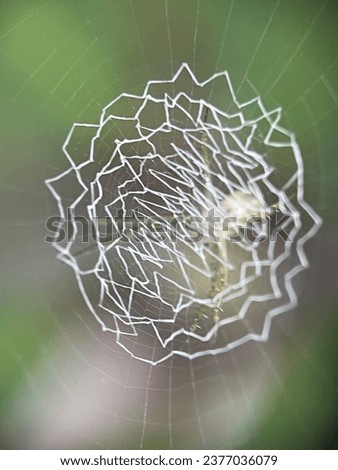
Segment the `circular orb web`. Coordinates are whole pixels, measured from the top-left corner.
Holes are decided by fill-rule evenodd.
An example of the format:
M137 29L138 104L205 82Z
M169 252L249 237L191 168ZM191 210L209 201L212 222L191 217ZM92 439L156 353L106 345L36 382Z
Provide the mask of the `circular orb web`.
M294 276L309 265L303 246L318 230L322 220L303 199L303 161L294 135L280 126L281 109L266 110L259 96L241 104L236 98L227 72L219 73L200 83L187 64L183 64L170 80L149 81L141 95L121 94L103 109L99 124L74 123L62 149L69 160L69 169L45 181L57 202L61 220L53 245L58 251L58 257L73 268L82 295L88 307L104 330L115 333L117 343L138 359L155 364L177 354L190 358L226 352L251 340L267 341L273 317L297 306L297 294L292 284Z

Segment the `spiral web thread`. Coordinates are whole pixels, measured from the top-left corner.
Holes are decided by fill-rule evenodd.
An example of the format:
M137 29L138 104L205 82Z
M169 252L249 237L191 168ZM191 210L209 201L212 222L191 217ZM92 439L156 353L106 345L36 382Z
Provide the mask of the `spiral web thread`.
M272 318L297 306L298 299L292 282L296 274L309 266L303 246L318 230L322 220L303 199L303 161L294 135L280 126L281 109L267 111L259 97L240 104L236 98L227 72L215 74L204 82L199 82L187 64L182 64L171 80L149 81L142 95L123 93L103 109L99 124L74 123L63 148L70 165L69 169L45 181L57 202L59 214L65 224L59 226L59 236L66 223L71 226L71 234L67 241L56 238L53 244L59 253L58 258L73 268L83 298L104 331L115 332L117 343L138 359L155 364L177 354L191 359L206 355L226 352L251 340L264 341L268 340ZM258 215L264 220L271 218L272 206L288 218L284 228L288 235L287 240L268 236L264 243L245 239L233 241L231 236L247 226L251 215ZM232 216L237 220L226 230L216 230L218 238L210 236L204 220L211 209L222 221ZM80 215L92 223L97 240L89 246L84 241L76 220ZM224 108L205 98L210 87L220 89ZM108 219L118 235L107 241L99 241ZM189 218L199 221L195 228L202 237L199 241L191 239L191 229L185 222ZM155 220L163 237L157 236L149 220Z

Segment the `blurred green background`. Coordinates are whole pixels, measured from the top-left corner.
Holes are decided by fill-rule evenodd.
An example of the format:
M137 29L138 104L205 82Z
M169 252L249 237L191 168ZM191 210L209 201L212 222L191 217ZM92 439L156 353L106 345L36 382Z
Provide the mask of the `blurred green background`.
M118 0L40 1L0 1L1 194L0 359L0 448L259 448L337 448L337 339L338 335L337 298L337 181L338 177L337 104L338 100L337 27L338 15L336 1L306 0ZM295 133L302 152L305 165L305 197L324 219L324 225L307 250L312 268L299 276L298 286L301 301L298 309L275 321L269 342L263 345L249 345L227 356L193 362L173 361L154 368L134 361L116 347L114 338L103 335L84 306L71 271L55 259L55 251L44 242L46 218L56 210L43 181L67 167L61 148L73 122L97 123L102 107L122 92L139 93L149 79L169 79L182 62L188 62L200 81L219 71L228 70L240 102L261 94L267 109L280 106L284 109L283 125Z

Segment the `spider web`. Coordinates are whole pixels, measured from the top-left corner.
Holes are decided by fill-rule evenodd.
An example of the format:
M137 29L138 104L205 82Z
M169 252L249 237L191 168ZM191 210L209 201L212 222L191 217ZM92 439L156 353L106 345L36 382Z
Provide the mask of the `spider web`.
M333 122L338 108L335 81L338 67L333 54L311 52L329 50L330 40L324 29L329 23L333 2L308 2L305 14L303 2L265 2L252 25L252 2L144 2L129 1L100 8L87 2L62 7L50 2L19 4L5 20L0 45L3 62L21 76L15 84L5 75L7 93L4 105L7 121L23 136L13 143L4 136L11 170L2 179L3 200L11 206L2 222L6 228L2 261L6 274L3 284L9 293L14 290L24 298L18 309L31 314L19 317L27 333L33 328L37 358L33 365L27 362L20 340L3 342L23 378L23 384L2 415L10 445L41 448L148 448L239 448L259 431L259 424L274 386L282 394L294 418L294 428L300 436L308 432L285 385L280 365L284 347L312 363L310 348L303 349L293 319L298 316L304 326L311 317L305 284L315 285L313 263L306 272L296 276L315 255L315 250L303 252L303 245L314 234L320 220L311 206L326 217L332 191L329 183L337 177L324 160L334 147ZM155 276L149 293L139 288L135 298L120 293L119 311L116 306L116 293L104 304L102 285L126 287L126 276L140 280L144 257L150 262L176 258L178 248L159 241L154 253L150 243L134 238L121 245L114 259L116 268L112 280L93 261L103 261L108 251L106 243L82 257L75 254L83 248L76 233L70 244L56 246L72 270L55 260L55 250L43 242L46 220L56 208L42 182L52 174L70 176L67 184L57 176L52 180L63 211L87 190L83 200L73 205L74 215L87 215L89 205L98 219L105 217L108 204L128 197L122 183L127 180L134 190L149 188L164 195L167 178L180 178L173 195L183 197L185 183L197 188L192 199L184 201L184 212L205 215L200 207L210 208L241 190L265 212L277 202L281 213L291 215L289 230L294 236L291 243L262 243L247 252L245 243L226 243L229 260L215 260L227 269L247 263L251 271L231 270L241 293L231 307L236 321L230 322L229 309L215 317L213 313L220 297L224 308L227 288L211 297L209 286L214 270L209 246L181 241L184 257L196 269L196 257L188 252L198 248L205 265L193 285L183 285L182 264L165 273L165 279L176 283L158 283L160 294L154 301ZM138 110L135 100L145 101L144 86L153 79L166 91L156 111L150 99L145 105L145 126L137 128L128 121ZM222 133L241 136L231 144L246 157L238 168L225 164L216 173L217 154L225 155ZM167 131L158 136L163 111L169 111L177 148L171 149ZM166 191L159 216L175 214L180 204ZM140 220L150 216L150 203L160 203L144 195ZM116 138L123 165L110 165ZM49 336L43 328L35 310L41 309L52 330ZM97 163L88 164L92 140L96 143ZM197 170L199 178L177 170L179 164ZM293 27L290 37L283 27L286 16ZM162 217L160 227L170 234L171 226ZM58 152L72 127L64 149L69 160ZM194 319L205 305L207 318ZM123 264L123 249L134 262ZM13 409L24 418L13 424ZM78 285L88 279L80 296ZM142 153L144 164L132 158ZM256 136L249 130L263 125ZM147 240L154 234L142 228ZM24 42L33 31L36 39ZM66 29L52 26L63 21ZM213 165L206 165L205 156L209 156ZM49 40L49 26L56 38ZM107 105L114 96L123 98ZM191 122L195 105L199 111ZM114 23L114 41L109 40ZM250 145L258 147L250 156ZM102 325L113 333L102 333ZM147 267L146 277L155 271ZM138 170L142 177L136 186ZM240 171L241 181L233 175Z
M187 64L183 64L169 81L149 81L141 96L124 93L104 108L99 125L74 124L63 149L71 165L70 169L45 182L57 201L63 224L71 223L71 238L65 245L58 232L54 246L60 253L59 258L73 267L85 302L104 330L116 333L117 342L134 356L154 364L178 354L191 359L207 354L216 354L228 351L250 340L267 341L272 317L297 306L297 296L291 282L294 276L309 265L302 246L317 232L321 218L303 201L303 162L294 136L279 126L280 109L267 112L259 98L240 104L236 98L227 73L219 73L200 84ZM276 236L269 234L267 246L258 250L260 241L244 240L232 241L228 231L227 237L214 242L204 229L207 210L216 211L221 221L233 215L235 232L244 213L269 213L271 197L276 198L279 211L288 217L288 236L280 252L276 254ZM92 222L96 229L93 261L90 267L82 268L79 258L89 253L80 245L84 234L78 230L76 221L82 215ZM220 82L223 93L231 98L229 107L234 103L237 110L234 114L227 113L200 98L196 100L194 88L204 91ZM251 327L247 333L233 331L227 343L215 340L218 330L243 320L247 330L250 316L259 317L258 309L267 311L262 325ZM76 163L72 157L72 141L81 142L81 132L89 129L93 131L88 160ZM172 221L183 216L201 221L201 233L207 240L201 243L189 236L188 228L179 218L173 228ZM117 229L117 213L122 214L122 227L116 238L104 242L102 221L110 222ZM277 173L280 159L291 171L280 188L273 185L273 174ZM249 286L268 270L270 293L263 293ZM156 237L145 221L154 218L165 237ZM73 204L63 201L64 184L70 186L75 192ZM157 355L148 352L149 336L156 336L159 343ZM140 226L127 233L126 222L129 212L135 215L130 220L139 220ZM305 214L313 220L313 226L304 233L303 227ZM169 93L172 85L179 90L189 88L194 99L181 90L171 97ZM86 285L97 285L98 294L93 301ZM94 164L96 172L89 181L83 180L83 172L87 178ZM284 274L282 268L292 255L294 259ZM103 144L106 153L111 154L107 161L100 155ZM203 325L214 317L214 326ZM127 139L128 131L137 135ZM294 194L296 201L292 203L289 195ZM116 130L124 137L116 139ZM210 122L202 121L207 113Z

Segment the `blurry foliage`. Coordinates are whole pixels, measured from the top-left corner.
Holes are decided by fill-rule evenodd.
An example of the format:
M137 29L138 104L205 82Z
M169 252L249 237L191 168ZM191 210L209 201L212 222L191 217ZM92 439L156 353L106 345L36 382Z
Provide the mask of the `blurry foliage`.
M23 2L0 2L1 130L1 183L8 185L12 180L25 179L34 183L34 171L37 166L62 166L61 146L73 121L97 122L101 108L122 91L140 90L149 78L169 77L182 61L194 62L196 75L203 79L210 75L210 71L228 69L237 88L250 63L249 77L269 108L280 105L286 109L285 125L296 133L305 160L306 196L324 218L326 225L319 237L326 241L336 237L337 163L337 109L334 105L334 92L337 100L337 16L335 2L301 1L281 1L267 29L265 29L277 2L271 0L217 1L201 0L197 32L195 28L196 1L169 0L168 5L173 57L171 62L163 0L133 1L134 13L126 1L44 1L31 0ZM285 357L283 394L279 389L271 396L261 428L254 439L243 443L244 448L289 448L330 446L330 436L336 424L337 388L337 362L335 357L338 332L337 309L335 305L312 343L310 356ZM31 299L27 300L17 284L12 289L17 300L3 303L0 319L1 405L5 405L24 381L30 383L30 370L36 367L43 358L43 345L54 335L46 311ZM239 98L243 100L254 96L252 89L244 82ZM154 436L154 446L161 446L161 439ZM5 280L1 283L4 290L8 289Z

